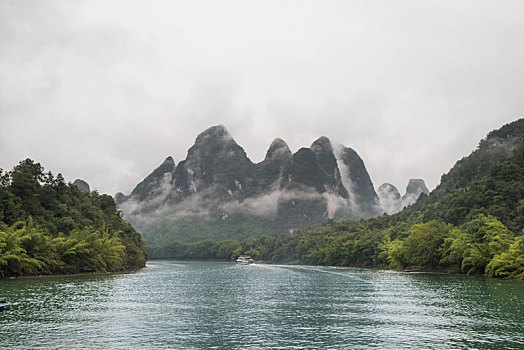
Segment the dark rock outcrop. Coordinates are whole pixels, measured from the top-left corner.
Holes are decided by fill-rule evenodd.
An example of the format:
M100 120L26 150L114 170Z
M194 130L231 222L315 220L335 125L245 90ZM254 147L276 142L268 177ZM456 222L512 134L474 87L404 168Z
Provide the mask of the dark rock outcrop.
M90 193L90 188L88 183L83 180L79 179L76 179L73 183L73 185L77 186L78 188L84 192L89 193Z

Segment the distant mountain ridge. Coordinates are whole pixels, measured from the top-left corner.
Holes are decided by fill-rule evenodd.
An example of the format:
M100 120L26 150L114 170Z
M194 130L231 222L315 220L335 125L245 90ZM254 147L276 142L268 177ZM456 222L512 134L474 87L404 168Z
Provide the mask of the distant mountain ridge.
M361 158L353 149L340 145L333 146L330 140L323 136L314 141L309 148L302 148L293 154L284 140L277 138L272 142L263 161L257 164L251 161L242 147L238 145L223 125L217 125L209 128L198 135L193 146L188 150L186 159L176 164L172 157L167 157L163 163L134 188L129 196L119 193L115 195L115 200L127 219L152 243L167 242L174 239L188 241L208 238L217 239L245 239L261 235L295 231L303 227L337 219L353 219L377 216L392 210L382 204ZM395 207L396 211L416 201L417 193L408 191L400 204ZM421 179L423 185L416 187L427 190Z

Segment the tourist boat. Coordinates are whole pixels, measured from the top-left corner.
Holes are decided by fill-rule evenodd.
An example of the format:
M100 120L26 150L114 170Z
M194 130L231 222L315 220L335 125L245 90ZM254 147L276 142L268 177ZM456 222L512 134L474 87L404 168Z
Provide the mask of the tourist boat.
M237 264L242 265L246 265L253 264L255 263L254 259L250 256L244 255L240 255L242 256L239 256L237 260L236 259Z

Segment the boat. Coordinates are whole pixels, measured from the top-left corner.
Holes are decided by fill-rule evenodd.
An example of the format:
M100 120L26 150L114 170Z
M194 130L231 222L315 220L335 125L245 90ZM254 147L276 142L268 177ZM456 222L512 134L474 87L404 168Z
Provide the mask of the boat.
M238 265L246 265L253 264L255 263L254 259L250 256L246 255L242 255L238 257L236 261Z
M2 309L4 308L12 304L12 303L6 300L0 300L0 310L4 310Z

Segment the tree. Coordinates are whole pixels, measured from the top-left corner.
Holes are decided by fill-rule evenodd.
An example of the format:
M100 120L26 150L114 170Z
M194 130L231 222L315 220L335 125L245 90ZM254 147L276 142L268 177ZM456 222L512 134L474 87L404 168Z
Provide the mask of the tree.
M0 231L0 274L3 276L19 276L26 273L33 273L37 272L43 268L44 264L43 262L28 255L26 250L23 246L25 242L32 239L31 234L33 230L31 230L31 224L29 225L30 229L28 230L25 222L20 221L14 224L4 231Z
M497 277L512 278L524 280L524 236L520 236L515 241L508 249L508 250L496 255L486 266L486 275L490 277Z
M441 259L440 248L452 227L452 226L441 221L433 220L426 223L413 225L410 234L405 240L402 248L404 257L408 266L424 268L438 268Z
M464 226L466 234L469 234L469 241L463 254L462 271L468 274L475 273L484 273L487 265L493 257L507 250L514 240L514 234L510 231L496 218L492 216L480 214L476 218L469 222Z
M439 250L441 256L440 265L449 269L453 272L460 272L462 268L462 264L464 253L468 247L468 244L472 242L468 234L457 228L453 228L445 239Z

